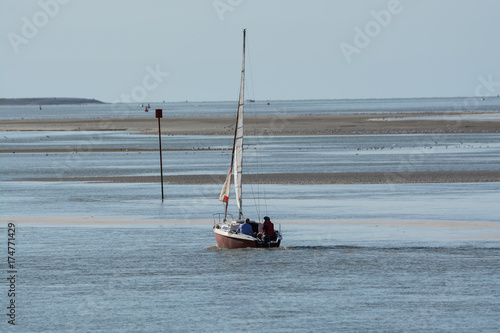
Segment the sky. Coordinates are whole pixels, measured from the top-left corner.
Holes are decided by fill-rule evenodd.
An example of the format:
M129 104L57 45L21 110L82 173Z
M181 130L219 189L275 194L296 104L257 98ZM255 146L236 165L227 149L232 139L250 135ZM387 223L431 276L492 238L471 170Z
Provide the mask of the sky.
M476 96L480 82L488 82L479 92L486 95L500 90L500 0L176 0L40 0L34 1L0 0L0 98L57 97L93 98L106 102L232 101L238 98L242 45L242 29L247 28L247 97L258 100L334 99Z

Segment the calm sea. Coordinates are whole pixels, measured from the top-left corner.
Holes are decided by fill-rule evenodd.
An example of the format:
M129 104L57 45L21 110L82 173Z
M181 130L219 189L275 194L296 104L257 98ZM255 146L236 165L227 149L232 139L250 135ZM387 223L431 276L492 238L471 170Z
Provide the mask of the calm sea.
M215 247L211 214L220 212L219 185L165 185L165 202L161 201L160 184L21 181L28 177L115 176L152 175L159 173L159 158L156 152L127 152L126 148L156 148L157 137L125 132L1 132L0 149L57 148L125 148L115 153L0 153L0 249L5 252L0 257L1 332L350 332L500 332L500 231L494 222L500 222L500 183L438 184L278 185L244 185L245 213L260 218L268 214L282 229L284 238L281 249L222 250ZM499 170L500 134L429 134L425 135L385 135L283 137L253 137L246 140L245 171L250 173L375 171L380 172L420 171ZM472 117L486 111L499 111L499 99L454 99L386 100L251 102L257 114L301 113L305 114L383 112L439 112L468 111ZM230 152L206 149L229 147L231 137L168 136L164 138L165 147L185 150L163 153L165 174L219 174L227 172ZM30 107L0 107L0 119L78 117L145 116L139 105L83 106L56 106ZM189 103L166 103L167 115L235 115L234 102ZM92 220L105 217L116 221L136 219L148 223L63 225L75 218ZM15 218L14 252L8 253L8 222ZM15 300L15 326L8 324L11 299ZM22 222L39 218L44 220L38 223ZM15 274L14 285L8 278Z
M259 115L332 114L381 113L394 113L423 112L432 114L434 112L465 112L469 113L486 112L500 112L500 97L456 97L454 98L412 98L390 99L327 100L259 101L245 104L246 114L255 116ZM144 112L146 103L116 104L78 105L51 105L41 106L37 105L27 106L0 106L0 119L11 119L76 118L135 117L154 116L153 109L162 108L164 117L218 116L235 116L237 105L237 101L229 102L182 102L150 103L150 112Z
M0 325L2 332L257 332L272 330L278 332L498 332L500 325L499 311L500 307L500 249L498 241L473 240L474 231L409 227L344 226L306 225L285 225L285 248L273 250L252 249L238 250L221 250L214 247L214 238L209 225L105 226L53 227L49 226L33 227L18 225L16 232L16 327L11 327L4 315ZM8 283L2 278L2 309L6 313ZM5 251L6 228L2 226L2 247ZM5 255L0 267L6 277Z

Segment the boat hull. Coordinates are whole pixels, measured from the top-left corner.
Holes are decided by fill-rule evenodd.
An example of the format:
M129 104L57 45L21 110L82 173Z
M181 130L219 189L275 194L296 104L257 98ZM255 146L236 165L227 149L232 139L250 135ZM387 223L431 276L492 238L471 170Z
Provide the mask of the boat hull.
M245 238L241 237L241 235L228 233L214 229L214 232L217 244L221 248L231 249L244 248L276 248L280 246L281 239L280 238L276 241L265 243L258 240L257 238L249 236Z
M218 246L222 248L236 249L237 248L255 248L259 247L257 241L253 240L247 240L239 239L229 236L222 235L215 232L215 236Z

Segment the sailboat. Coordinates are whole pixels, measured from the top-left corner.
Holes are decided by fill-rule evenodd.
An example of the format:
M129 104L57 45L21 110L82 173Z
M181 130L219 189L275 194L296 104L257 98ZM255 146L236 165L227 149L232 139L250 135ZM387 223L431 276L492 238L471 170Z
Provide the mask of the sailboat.
M242 209L242 171L243 149L243 122L244 100L245 59L246 28L243 31L243 51L240 89L238 105L230 168L228 173L219 198L225 205L224 219L221 222L219 214L219 221L214 221L213 229L218 246L222 248L242 248L275 247L279 247L282 239L281 231L276 230L272 237L262 237L262 233L263 223L245 218ZM231 175L233 175L234 179L235 197L239 212L237 219L228 219L228 208L230 191ZM238 231L241 224L245 223L245 219L251 225L253 233L252 235L240 233Z

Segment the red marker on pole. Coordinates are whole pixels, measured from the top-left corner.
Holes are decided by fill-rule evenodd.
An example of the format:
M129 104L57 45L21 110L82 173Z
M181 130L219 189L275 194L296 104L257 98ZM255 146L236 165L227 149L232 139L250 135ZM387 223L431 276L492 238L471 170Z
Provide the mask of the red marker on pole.
M161 135L160 118L162 118L162 109L156 109L156 118L158 119L159 137L159 144L160 160L161 180L162 198L162 202L164 199L163 180L162 161L162 154L161 139Z

